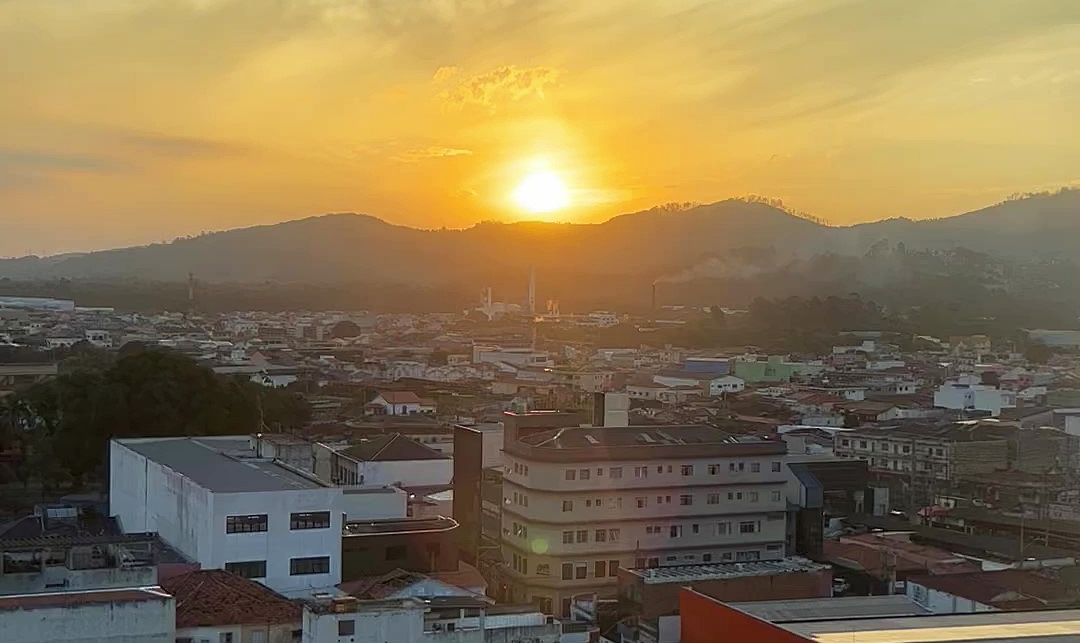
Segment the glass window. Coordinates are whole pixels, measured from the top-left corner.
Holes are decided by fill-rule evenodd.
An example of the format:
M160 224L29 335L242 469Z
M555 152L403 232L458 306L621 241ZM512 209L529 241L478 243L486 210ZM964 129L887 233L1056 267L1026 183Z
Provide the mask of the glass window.
M751 502L758 502L759 500L759 492L753 491L752 492L748 492L748 500Z
M708 467L708 473L711 475L718 475L720 468L720 466L716 464L709 464Z
M607 538L607 529L595 529L594 540L596 543L606 542Z
M588 530L578 530L576 533L576 542L580 544L581 543L588 543Z
M772 462L771 467L772 472L780 472L781 470L781 462L777 461L773 461L775 462Z
M355 633L355 620L351 619L338 620L338 636L353 636Z
M693 501L693 496L688 494L680 495L680 506L688 506L692 505Z
M574 535L574 531L562 531L562 540L563 544L573 544Z
M236 516L226 516L226 533L240 533L263 532L268 531L268 518L267 514L260 514L256 515Z
M620 537L620 529L616 528L608 529L608 535L609 541L614 542L618 542Z
M609 471L609 477L613 479L622 479L622 467L611 467Z
M781 492L779 491L773 491L771 495L772 501L773 502L777 502L781 501Z
M239 576L250 579L258 579L266 577L266 568L267 562L264 560L248 561L229 562L225 563L225 570Z
M572 580L574 571L572 563L563 563L561 567L561 576L563 580Z
M564 500L562 503L562 512L569 512L573 511L573 500Z
M602 578L607 576L606 561L602 560L594 561L594 578Z
M720 494L716 493L710 493L707 497L707 504L712 505L716 505L720 503Z
M750 534L758 532L758 523L754 521L743 521L739 523L739 529L740 533L745 534Z
M710 553L706 553L702 555L702 560L703 562L708 563L712 561L712 554Z
M636 497L636 504L639 509L647 507L647 497Z
M751 464L751 472L754 473L759 473L761 468L759 462L754 462L752 463Z
M290 576L306 575L325 574L330 573L330 557L326 556L322 557L316 557L296 558L290 559Z
M694 472L694 468L693 465L681 465L681 476L692 476Z
M608 574L611 578L617 576L617 571L619 567L619 560L609 560L607 565L608 569Z
M330 511L323 512L295 513L290 514L290 530L317 529L330 528Z
M581 580L587 578L587 573L588 567L586 563L579 563L575 565L575 579Z
M576 479L576 470L569 469L565 471L565 480L572 481Z
M682 533L682 527L679 525L672 525L669 530L669 534L671 538L677 538L681 537Z
M591 475L591 469L581 469L579 472L579 480L589 480Z

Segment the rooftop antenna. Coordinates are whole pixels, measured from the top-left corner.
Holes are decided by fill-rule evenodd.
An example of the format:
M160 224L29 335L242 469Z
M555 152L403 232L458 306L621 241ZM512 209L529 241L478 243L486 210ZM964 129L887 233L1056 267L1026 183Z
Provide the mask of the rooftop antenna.
M195 288L196 282L194 272L189 272L188 277L188 315L193 316L195 312Z
M528 307L528 311L530 315L535 315L536 311L536 293L535 270L535 266L530 266L528 290L528 299L527 303Z

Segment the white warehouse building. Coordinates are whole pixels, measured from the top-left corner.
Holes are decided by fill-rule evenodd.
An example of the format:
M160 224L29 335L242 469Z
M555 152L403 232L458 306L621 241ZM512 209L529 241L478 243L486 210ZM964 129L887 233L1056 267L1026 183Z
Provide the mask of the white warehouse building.
M341 581L341 540L344 520L398 518L405 516L406 493L396 488L346 488L330 486L312 475L255 454L246 436L188 438L184 437L123 439L110 442L109 510L125 532L157 532L164 541L203 568L224 569L258 581L287 596L303 596L335 586Z

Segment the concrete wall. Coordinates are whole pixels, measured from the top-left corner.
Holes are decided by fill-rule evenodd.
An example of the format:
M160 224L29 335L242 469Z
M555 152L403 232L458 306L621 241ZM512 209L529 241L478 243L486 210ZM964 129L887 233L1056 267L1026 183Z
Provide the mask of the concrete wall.
M453 475L453 462L451 458L440 460L392 461L360 462L358 472L362 477L365 485L398 485L406 487L448 485Z
M175 643L175 606L172 597L163 597L159 600L142 600L126 602L87 604L44 609L20 609L0 611L0 641L18 643Z
M190 638L193 643L220 643L222 634L232 633L234 643L293 643L292 631L301 629L301 623L297 622L293 624L279 625L261 625L189 628L176 630L176 639Z
M694 581L692 585L695 591L725 602L738 602L819 598L828 598L832 596L832 574L830 570L812 572L780 573L774 575L750 576L722 579ZM635 583L641 593L641 612L643 617L651 619L678 613L681 590L687 583L646 584L640 581L634 582L637 577L624 570L619 571L620 588L627 583Z
M766 621L756 618L689 589L683 589L680 601L681 639L682 643L716 643L721 632L725 641L745 641L757 643L806 643L807 639Z
M213 543L210 556L200 561L208 568L223 568L225 563L258 560L267 560L267 577L259 580L276 591L289 595L330 587L341 581L341 543L342 516L340 508L341 489L321 489L281 491L260 493L215 494L213 520L201 530L212 533ZM226 534L226 516L248 514L268 514L268 532ZM330 572L326 574L290 576L290 558L330 556ZM290 514L296 512L312 512L330 511L330 524L329 528L290 530Z
M103 589L154 586L158 583L157 568L153 566L126 569L110 568L101 569L71 570L64 567L47 567L41 572L0 574L0 594L21 594L58 591L56 587L62 584L62 591L94 590Z
M905 585L907 597L917 604L922 606L936 614L952 614L997 611L994 607L938 590L930 589L909 580Z
M317 614L308 609L304 610L302 643L386 643L390 641L397 643L417 643L423 640L423 609L399 607L387 607L377 611L373 610L361 613L327 614ZM353 620L355 634L351 636L339 637L338 622L344 620Z

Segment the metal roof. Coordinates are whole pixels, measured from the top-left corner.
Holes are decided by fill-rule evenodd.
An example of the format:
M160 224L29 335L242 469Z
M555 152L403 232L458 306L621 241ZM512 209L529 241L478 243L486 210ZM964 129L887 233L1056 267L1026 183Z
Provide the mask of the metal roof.
M1075 643L1080 637L1080 610L1047 610L1034 612L1012 611L915 617L879 618L856 620L849 619L784 625L785 629L823 643L954 643L978 641L982 643L1019 643L1029 641L1033 643Z
M121 445L188 478L197 484L215 493L266 492L319 489L325 486L271 460L237 457L226 454L225 450L234 450L242 444L246 446L247 438L232 437L226 438L196 438L174 437L170 438L147 438L116 441Z
M865 596L766 601L743 603L728 603L729 606L761 619L776 623L788 623L804 621L821 621L829 619L861 619L903 616L927 615L929 611L916 604L904 595L884 595L880 596Z

